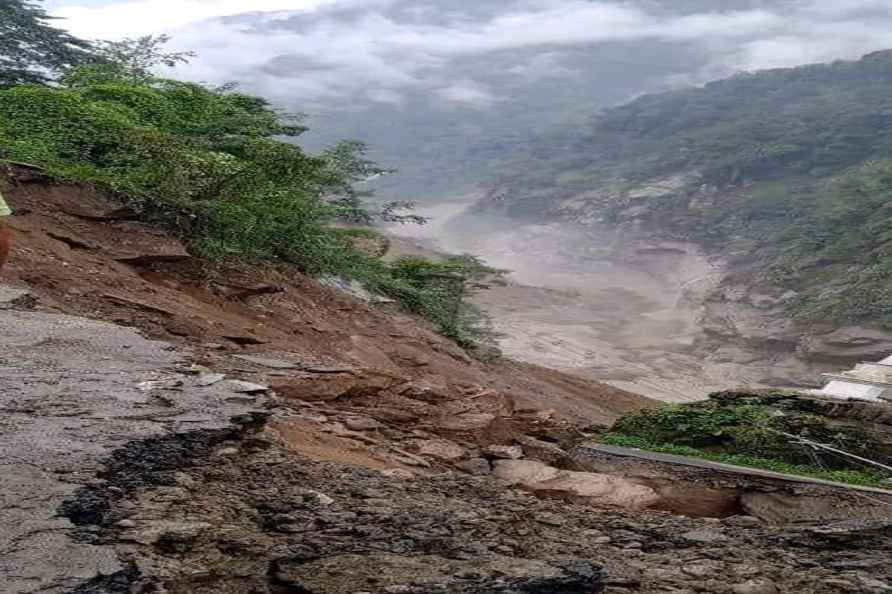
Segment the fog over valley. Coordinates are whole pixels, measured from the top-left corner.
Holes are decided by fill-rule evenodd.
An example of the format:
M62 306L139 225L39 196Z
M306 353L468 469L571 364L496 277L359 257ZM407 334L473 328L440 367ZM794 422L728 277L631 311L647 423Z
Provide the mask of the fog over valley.
M849 58L892 46L892 13L883 0L638 0L631 2L575 0L483 0L474 2L377 0L265 0L251 4L257 12L240 13L241 2L150 0L112 1L58 0L50 4L74 32L87 37L129 36L169 31L178 47L196 51L199 56L178 75L214 83L237 81L246 89L271 98L285 108L309 115L306 143L316 148L347 137L368 142L374 159L401 172L385 185L389 192L420 201L432 201L471 187L498 172L497 163L517 146L530 144L540 135L576 129L601 108L630 99L642 93L705 82L743 71ZM127 13L126 26L107 27L107 22Z

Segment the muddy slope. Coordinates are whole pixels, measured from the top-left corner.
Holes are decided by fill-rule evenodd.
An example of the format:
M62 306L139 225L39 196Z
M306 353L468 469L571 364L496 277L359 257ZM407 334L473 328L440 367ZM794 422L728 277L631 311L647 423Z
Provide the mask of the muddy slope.
M12 220L18 241L11 272L18 289L0 285L0 338L10 351L0 362L1 451L0 592L67 594L493 594L686 593L747 594L884 592L892 588L892 513L813 514L797 525L786 515L759 519L741 506L705 519L668 504L664 485L698 478L645 476L628 468L593 472L574 462L572 451L592 424L608 423L621 413L653 403L629 393L532 365L476 362L413 318L373 307L281 268L213 269L191 259L171 237L130 221L99 195L32 177L20 178L11 198L20 214ZM796 488L773 481L759 483L759 492L796 498ZM826 502L846 501L851 495L810 486L807 493ZM880 496L869 502L879 510L892 510Z
M518 408L553 409L564 416L607 425L624 412L650 405L646 398L593 381L581 380L536 366L509 361L485 363L470 359L464 352L416 317L403 315L392 306L372 306L343 293L324 287L286 267L215 267L189 256L183 245L169 235L136 222L116 204L88 189L58 184L32 172L19 171L4 180L12 188L5 193L18 214L9 219L16 241L6 280L25 283L38 300L40 309L76 314L135 327L148 336L187 345L196 350L195 359L210 361L221 355L256 351L288 353L323 366L344 368L350 376L374 376L384 388L409 381L423 381L452 396L489 389L508 395ZM287 373L276 384L314 379L316 374Z

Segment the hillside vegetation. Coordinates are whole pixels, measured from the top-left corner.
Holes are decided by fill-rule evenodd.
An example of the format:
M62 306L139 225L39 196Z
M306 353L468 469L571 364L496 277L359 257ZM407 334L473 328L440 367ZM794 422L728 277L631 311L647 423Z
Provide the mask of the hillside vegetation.
M633 413L619 420L603 440L610 444L696 457L727 463L864 485L888 486L888 474L881 467L868 464L851 455L889 465L891 451L888 444L889 416L883 406L856 402L836 403L785 393L723 392L712 394L708 400L689 404L667 406ZM868 425L857 420L870 415L875 420Z
M752 286L767 283L796 293L788 302L790 314L799 318L892 325L892 294L890 290L890 200L892 193L892 50L871 54L856 62L839 62L743 74L698 88L647 96L605 112L574 139L547 138L525 158L506 170L496 195L508 198L507 211L515 216L570 215L587 210L603 220L619 224L634 220L658 234L695 241L727 255L735 254L739 280Z
M444 333L465 345L472 345L485 334L480 314L463 299L465 283L497 272L471 257L455 257L439 263L416 259L385 263L376 255L362 251L359 239L372 231L344 228L344 223L367 225L377 220L416 222L420 219L404 212L405 204L393 203L372 207L354 185L382 171L364 157L364 145L345 141L316 155L306 153L293 139L305 131L297 117L279 111L262 98L238 92L233 85L217 88L153 76L153 67L187 61L192 54L164 52L165 36L94 44L78 41L76 55L34 52L0 61L0 159L34 165L61 179L107 190L147 221L177 232L197 253L210 258L292 263L307 274L338 276L359 281L439 325ZM0 22L18 44L28 44L33 36L51 36L53 47L64 46L70 37L48 26L46 14L26 1L0 11Z

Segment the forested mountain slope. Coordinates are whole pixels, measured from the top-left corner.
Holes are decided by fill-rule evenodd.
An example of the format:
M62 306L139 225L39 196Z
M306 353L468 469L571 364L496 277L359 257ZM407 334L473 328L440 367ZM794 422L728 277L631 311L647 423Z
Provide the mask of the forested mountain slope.
M576 139L550 139L540 144L526 157L505 170L486 208L497 208L517 218L541 217L544 213L577 221L599 220L621 225L630 223L663 237L691 240L730 261L737 282L768 285L784 297L788 314L810 320L875 324L892 329L892 297L889 290L892 172L892 50L871 54L856 62L841 62L744 74L699 88L648 96L602 113Z

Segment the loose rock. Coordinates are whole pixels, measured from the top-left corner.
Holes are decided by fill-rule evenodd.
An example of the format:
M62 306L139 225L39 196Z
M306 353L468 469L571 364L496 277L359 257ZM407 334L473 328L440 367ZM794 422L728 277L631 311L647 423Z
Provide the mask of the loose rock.
M267 386L250 382L238 380L227 380L219 386L220 388L227 389L233 392L250 394L267 392L270 388Z
M446 461L452 461L457 460L467 455L467 450L455 443L444 439L435 439L433 440L421 440L414 442L419 454Z
M472 475L479 476L490 474L492 470L489 461L483 458L472 458L472 459L462 462L457 466L462 470Z
M498 459L513 460L519 459L523 457L523 449L519 446L491 445L484 449L484 453L489 457Z

